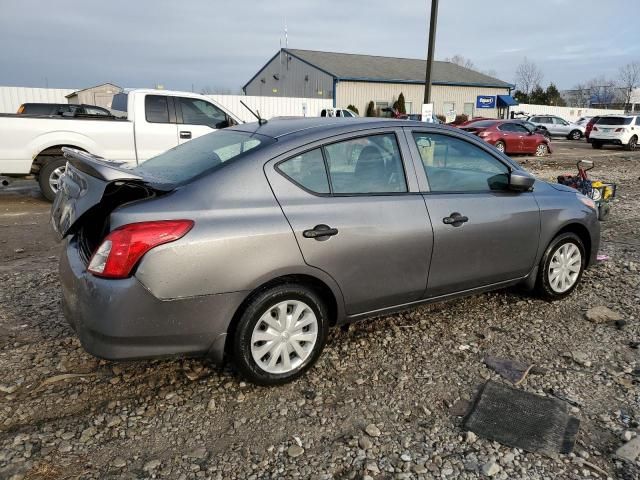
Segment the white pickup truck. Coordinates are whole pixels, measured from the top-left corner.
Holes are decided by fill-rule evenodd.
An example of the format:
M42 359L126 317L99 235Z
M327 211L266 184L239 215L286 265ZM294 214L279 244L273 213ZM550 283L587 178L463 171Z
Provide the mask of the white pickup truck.
M180 144L217 129L240 123L239 118L206 96L184 92L136 89L117 94L113 98L111 109L114 117L95 116L91 118L51 117L6 114L0 116L0 175L17 176L32 174L36 175L43 195L51 201L55 196L60 178L67 162L63 156L62 147L73 147L110 160L120 162L133 166Z

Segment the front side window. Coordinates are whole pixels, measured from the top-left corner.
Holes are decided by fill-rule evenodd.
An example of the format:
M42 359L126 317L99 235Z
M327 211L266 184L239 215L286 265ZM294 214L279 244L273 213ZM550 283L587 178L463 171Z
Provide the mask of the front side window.
M512 130L513 132L522 133L529 133L529 130L524 126L520 124L515 123L513 124L512 125Z
M435 193L442 192L450 193L455 192L467 193L494 190L504 190L508 187L509 173L509 168L486 151L464 140L440 134L422 133L414 133L413 136L421 158L424 170L428 180L430 191Z
M515 125L510 123L506 123L501 125L497 128L501 131L506 132L511 132L515 131Z
M187 98L183 96L178 98L182 112L183 123L190 125L205 125L214 128L223 128L226 126L227 118L226 114L220 109L211 103L201 99Z
M152 95L147 95L145 98L145 114L147 122L154 123L169 123L169 117L168 100L166 96Z
M325 146L325 152L333 193L340 194L395 193L407 192L407 186L401 157L395 134L381 134L353 139Z
M328 178L321 149L320 148L304 153L280 163L277 167L282 173L301 186L315 193L319 193L326 194L330 192Z

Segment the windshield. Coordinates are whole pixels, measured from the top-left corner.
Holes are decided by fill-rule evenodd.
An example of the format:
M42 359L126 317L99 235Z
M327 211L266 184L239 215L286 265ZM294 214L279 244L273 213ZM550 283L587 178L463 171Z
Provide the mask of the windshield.
M597 125L631 125L633 118L618 117L602 117L597 121Z
M227 130L223 130L210 133L173 148L164 153L150 159L132 170L160 183L180 184L191 180L206 172L214 170L222 166L227 162L240 158L249 151L258 149L275 141L273 138L249 132L242 132Z

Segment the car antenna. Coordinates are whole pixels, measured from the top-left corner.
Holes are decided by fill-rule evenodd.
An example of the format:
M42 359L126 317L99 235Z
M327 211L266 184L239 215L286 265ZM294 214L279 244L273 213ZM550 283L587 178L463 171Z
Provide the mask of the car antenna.
M246 106L248 105L241 100L240 101L240 102L252 115L258 119L259 126L267 123L267 120L261 117L258 110L257 109L255 113L250 107Z

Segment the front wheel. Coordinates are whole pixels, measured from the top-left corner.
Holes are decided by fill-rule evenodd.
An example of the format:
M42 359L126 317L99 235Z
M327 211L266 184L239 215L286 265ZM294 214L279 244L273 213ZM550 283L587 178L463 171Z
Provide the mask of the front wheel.
M66 159L63 157L54 157L47 161L39 171L38 180L41 192L46 199L50 201L53 201L59 189L61 178L65 171L66 163Z
M563 298L570 294L576 287L580 280L586 264L585 251L583 244L579 237L573 233L568 232L558 236L551 242L541 260L538 271L537 286L538 292L545 298L549 300L555 300Z
M629 141L627 145L626 144L626 149L630 151L634 151L637 149L638 139L635 135L629 140Z
M578 130L574 130L569 134L568 138L572 140L580 140L582 136L582 133Z
M313 290L305 286L296 284L282 284L261 292L250 300L239 320L233 340L233 353L234 361L241 374L252 382L261 385L274 385L286 383L300 376L317 361L326 343L329 321L327 308L321 297Z

